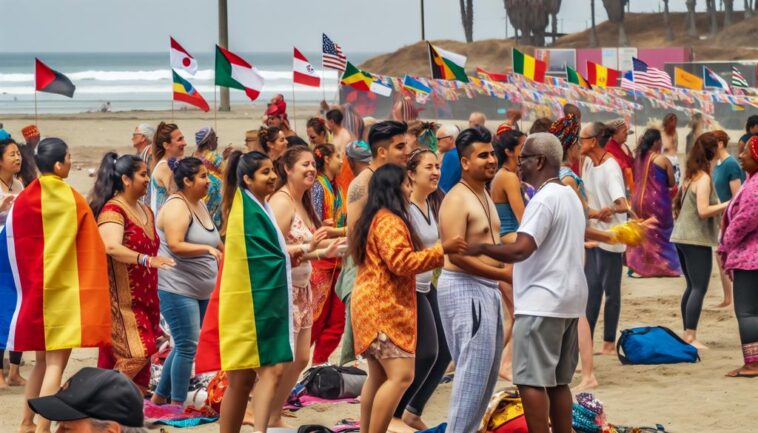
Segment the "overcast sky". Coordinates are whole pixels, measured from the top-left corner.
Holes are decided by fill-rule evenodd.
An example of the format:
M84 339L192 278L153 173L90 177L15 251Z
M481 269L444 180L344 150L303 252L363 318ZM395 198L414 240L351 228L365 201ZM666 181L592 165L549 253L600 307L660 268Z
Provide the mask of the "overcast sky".
M0 52L127 52L164 51L167 47L168 34L174 35L189 51L210 52L217 39L217 0L0 0L0 9L3 18L0 27ZM294 44L303 51L316 52L320 50L320 34L325 31L348 52L378 52L391 51L420 39L420 0L228 0L230 48L240 51L263 52L288 52ZM464 39L458 0L426 0L426 39ZM503 0L475 0L474 39L503 38L506 26ZM570 32L586 29L589 22L589 0L564 0L559 17L559 31ZM659 0L631 0L633 11L661 11L663 2ZM670 0L671 11L686 11L685 0ZM601 0L595 0L598 23L607 17ZM705 1L698 1L698 10L705 10ZM743 2L735 0L735 7L742 9Z

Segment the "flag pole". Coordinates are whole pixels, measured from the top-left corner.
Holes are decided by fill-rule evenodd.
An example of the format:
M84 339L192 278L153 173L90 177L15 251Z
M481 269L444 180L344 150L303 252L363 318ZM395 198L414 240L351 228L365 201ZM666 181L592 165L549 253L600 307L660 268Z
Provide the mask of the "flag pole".
M171 115L172 123L175 123L174 101L172 96L171 105Z
M217 87L218 86L214 85L214 132L215 130L217 134L218 132L217 119L217 114L218 110L217 105Z
M37 98L37 91L35 87L34 96L34 107L35 125L39 126L38 125L38 117Z
M297 119L296 106L295 85L294 81L294 77L293 75L292 86L292 90L293 112L293 126L292 130L297 134Z

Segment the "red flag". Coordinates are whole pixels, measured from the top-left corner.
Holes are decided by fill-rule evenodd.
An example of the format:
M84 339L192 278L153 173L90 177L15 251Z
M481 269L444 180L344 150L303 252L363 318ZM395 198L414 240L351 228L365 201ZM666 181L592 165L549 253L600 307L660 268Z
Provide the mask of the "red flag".
M488 71L480 67L476 67L476 71L479 78L484 79L491 81L507 82L508 80L507 74L503 73L496 73Z
M296 83L313 87L320 87L320 79L315 70L303 54L296 48L294 48L293 69L293 81Z
M38 59L35 57L35 79L36 83L35 90L42 92L60 94L72 98L75 90L75 85L64 75L50 68Z

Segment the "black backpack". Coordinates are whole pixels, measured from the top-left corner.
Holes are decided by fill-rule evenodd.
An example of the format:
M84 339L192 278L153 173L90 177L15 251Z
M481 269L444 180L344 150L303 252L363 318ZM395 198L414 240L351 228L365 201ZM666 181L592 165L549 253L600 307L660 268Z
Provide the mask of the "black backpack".
M367 373L359 368L351 367L345 367L330 365L311 367L306 371L303 379L300 383L305 387L307 394L324 399L334 400L348 398L354 398L359 396L363 385L367 378Z

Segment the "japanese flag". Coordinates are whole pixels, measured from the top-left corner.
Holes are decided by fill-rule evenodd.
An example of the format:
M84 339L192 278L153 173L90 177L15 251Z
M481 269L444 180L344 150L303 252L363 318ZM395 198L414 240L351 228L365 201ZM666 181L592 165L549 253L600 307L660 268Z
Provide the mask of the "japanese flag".
M172 37L170 39L170 59L171 67L175 70L183 70L194 76L197 71L198 67L197 61Z

